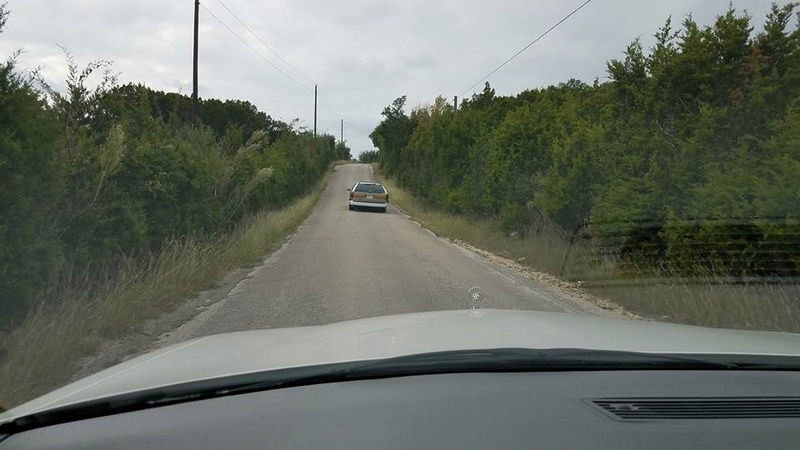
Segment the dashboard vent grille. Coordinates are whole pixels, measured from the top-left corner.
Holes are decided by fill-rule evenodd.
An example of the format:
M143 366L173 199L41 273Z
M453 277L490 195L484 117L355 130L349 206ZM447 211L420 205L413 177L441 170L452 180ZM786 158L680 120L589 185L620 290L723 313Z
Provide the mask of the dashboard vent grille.
M588 400L589 403L617 419L624 420L656 420L679 419L746 419L769 418L800 418L800 397L738 397L736 398L626 398L594 399Z

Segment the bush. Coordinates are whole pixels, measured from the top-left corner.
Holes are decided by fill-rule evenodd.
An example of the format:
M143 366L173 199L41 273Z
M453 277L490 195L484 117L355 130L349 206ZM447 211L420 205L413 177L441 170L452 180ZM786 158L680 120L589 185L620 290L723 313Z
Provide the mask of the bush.
M588 84L575 80L506 97L498 96L488 83L456 110L441 96L407 114L403 109L407 97L400 97L383 110L383 119L370 136L379 153L382 169L413 193L449 213L466 213L472 217L497 219L503 232L525 230L525 210L534 206L571 236L583 228L593 234L588 239L611 259L651 267L669 267L673 273L692 272L696 266L711 265L728 275L771 274L800 277L800 200L800 32L790 27L798 4L773 5L762 31L754 32L751 18L730 8L705 28L688 17L677 32L669 19L655 35L656 42L648 52L637 38L624 51L624 58L607 62L608 82Z
M192 100L184 95L154 91L142 85L118 86L109 62L95 61L81 69L67 52L69 70L66 92L59 92L15 71L13 58L0 66L0 275L0 329L19 321L35 305L60 302L50 294L77 286L88 295L122 264L156 254L168 243L180 238L209 239L236 226L240 221L263 210L274 210L309 192L334 160L349 157L349 148L331 136L316 136L270 118L245 101L202 100L199 126L189 122L187 112ZM0 6L0 32L6 13Z
M377 162L379 158L379 154L377 150L366 151L362 152L359 156L359 162L364 163L372 163Z
M20 317L36 302L38 293L46 289L53 280L64 259L58 237L50 219L60 195L60 168L56 162L57 148L58 124L53 114L47 110L42 97L31 85L31 80L15 73L13 59L0 66L0 275L0 327L11 318Z
M510 203L506 203L501 210L500 217L500 223L502 231L506 233L515 233L522 236L527 234L530 226L527 209L521 205Z

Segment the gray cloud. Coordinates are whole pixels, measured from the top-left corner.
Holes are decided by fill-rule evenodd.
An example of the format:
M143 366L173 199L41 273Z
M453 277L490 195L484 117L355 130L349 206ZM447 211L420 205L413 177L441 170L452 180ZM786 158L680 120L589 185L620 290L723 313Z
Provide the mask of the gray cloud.
M321 100L319 128L338 135L340 117L346 120L346 138L356 152L372 148L368 134L380 120L383 107L400 95L409 95L409 106L432 101L436 95L458 95L582 2L551 0L479 0L457 1L401 0L382 1L366 0L277 0L266 2L223 0L226 5L300 73L285 65L230 16L217 0L206 0L202 3L268 59L303 85L299 86L265 63L201 9L201 97L236 98L249 100L274 117L289 121L298 116L309 127L313 120L313 81L319 83ZM96 59L112 60L123 82L141 82L160 90L191 92L192 2L163 1L9 0L12 15L0 41L0 58L24 48L18 63L24 68L42 67L45 77L58 85L67 72L59 44L67 47L81 64ZM575 78L589 82L605 73L605 61L620 57L625 46L638 37L651 46L653 34L670 15L677 24L690 12L699 23L709 24L728 7L729 0L674 0L670 2L645 2L638 0L597 0L489 79L499 94L510 94ZM752 14L756 30L760 29L770 4L763 0L738 0L733 5Z

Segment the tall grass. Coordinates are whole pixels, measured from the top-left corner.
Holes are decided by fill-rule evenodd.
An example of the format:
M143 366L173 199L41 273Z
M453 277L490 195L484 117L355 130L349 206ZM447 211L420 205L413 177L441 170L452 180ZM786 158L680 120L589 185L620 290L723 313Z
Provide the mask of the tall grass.
M52 295L60 300L56 308L43 306L31 312L23 323L4 338L0 363L0 404L12 406L42 394L67 382L75 371L80 359L95 352L103 341L139 331L145 322L175 308L189 297L214 285L233 269L255 263L280 245L285 237L299 226L316 205L327 180L326 176L312 192L284 209L260 213L243 222L234 232L212 240L178 239L166 245L162 251L147 261L132 261L112 277L93 299L83 294L79 286L71 285L55 289Z
M465 242L471 245L515 260L536 270L560 277L566 281L581 282L587 292L609 300L638 315L655 320L713 327L800 332L800 286L796 281L735 283L716 275L711 271L697 270L702 275L689 278L676 273L654 271L652 267L626 267L622 270L614 264L597 257L599 252L587 241L572 242L561 233L549 231L528 237L512 237L500 231L500 224L497 220L469 218L444 213L413 196L375 168L375 176L389 189L393 203L414 219L438 235Z
M380 173L376 168L373 173L384 184L391 194L392 203L426 228L443 237L466 242L474 246L523 263L534 269L553 275L564 275L563 270L569 271L574 265L567 263L578 257L578 251L568 251L569 241L561 234L551 231L544 231L532 238L512 237L500 231L500 222L492 219L480 219L444 213L399 187L393 180Z
M558 275L563 265L564 259L568 254L566 250L567 246L565 239L557 233L544 232L534 238L527 239L510 237L501 231L499 221L488 219L476 219L445 213L425 203L398 186L394 181L382 174L376 169L373 174L386 186L390 193L392 203L428 229L440 236L462 241L499 255L523 262L536 270Z
M607 282L589 283L586 289L593 294L611 299L630 310L656 320L712 327L791 332L800 332L800 286L794 282L778 283L755 282L745 283L734 283L713 275L687 277L677 274L663 274L657 278L638 279L634 278L612 279Z

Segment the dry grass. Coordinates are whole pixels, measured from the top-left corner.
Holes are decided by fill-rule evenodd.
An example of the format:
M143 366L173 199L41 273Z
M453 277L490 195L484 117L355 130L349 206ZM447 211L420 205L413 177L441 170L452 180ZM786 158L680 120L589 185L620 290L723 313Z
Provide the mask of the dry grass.
M395 183L375 170L375 175L389 190L392 203L413 218L438 235L452 239L464 241L474 246L508 258L523 262L534 269L556 275L560 273L565 258L567 245L560 235L543 233L533 239L512 238L500 231L499 222L485 219L478 220L445 213L430 207L404 190L399 188Z
M392 203L428 229L440 236L469 243L474 246L513 260L524 263L532 268L552 275L568 277L569 272L578 253L574 251L568 252L568 243L560 234L544 232L532 238L513 238L500 231L500 222L489 219L478 219L448 214L431 207L401 188L392 180L381 174L376 167L374 174L384 184L391 194ZM565 265L565 259L569 260Z
M281 210L262 213L247 220L232 233L211 242L188 239L171 242L152 261L132 263L113 278L95 298L87 298L75 287L62 289L57 294L61 306L55 309L43 307L31 313L23 323L6 337L3 346L5 354L0 365L0 398L5 406L13 406L56 388L69 380L81 358L94 353L103 341L139 331L143 323L175 308L187 298L214 285L233 269L254 264L279 246L287 235L294 231L310 213L319 198L327 180L322 180L312 193Z
M656 320L713 327L792 332L800 332L800 286L794 283L780 284L736 284L724 283L713 277L696 278L666 277L639 283L635 280L618 281L589 287L588 292L610 299L632 311Z
M796 332L800 332L800 286L796 282L733 284L711 274L690 279L671 274L662 274L654 279L651 271L627 269L625 278L621 278L612 266L599 267L587 263L586 255L591 255L593 250L586 242L578 242L570 246L569 241L556 233L544 234L527 238L512 238L499 231L499 223L492 220L479 220L446 214L431 207L397 186L392 180L380 174L376 167L375 174L390 191L393 203L424 226L438 235L466 242L471 245L514 260L539 271L554 275L571 282L583 281L584 289L590 293L609 300L642 317L661 321L715 327ZM640 272L639 278L630 274Z

